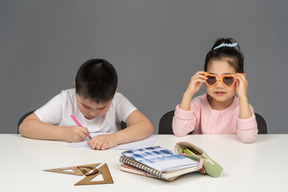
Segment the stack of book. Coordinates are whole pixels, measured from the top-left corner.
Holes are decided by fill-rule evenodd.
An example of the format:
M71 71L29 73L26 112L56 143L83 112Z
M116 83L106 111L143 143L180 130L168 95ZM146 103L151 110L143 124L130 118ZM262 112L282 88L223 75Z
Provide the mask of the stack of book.
M143 149L130 150L122 152L120 159L121 165L120 169L123 171L140 175L157 178L169 181L173 181L180 176L185 174L197 171L200 169L198 162L183 156L175 153L167 149L165 149L160 146L152 146L154 147L142 148Z

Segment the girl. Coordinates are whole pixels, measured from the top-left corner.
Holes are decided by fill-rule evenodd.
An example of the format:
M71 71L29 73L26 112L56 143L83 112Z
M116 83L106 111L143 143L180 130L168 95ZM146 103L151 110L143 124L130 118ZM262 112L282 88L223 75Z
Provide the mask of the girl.
M204 71L199 71L193 76L192 76L189 84L183 95L180 105L177 104L172 125L174 134L178 136L184 136L193 130L193 134L237 134L241 141L245 143L251 143L256 139L258 131L256 120L252 106L249 105L247 95L248 82L243 67L243 63L244 57L240 50L240 47L235 40L230 38L226 39L221 38L217 40L210 51L207 53L205 61ZM193 96L200 88L205 81L207 93L197 97L192 100ZM237 92L238 97L233 95Z

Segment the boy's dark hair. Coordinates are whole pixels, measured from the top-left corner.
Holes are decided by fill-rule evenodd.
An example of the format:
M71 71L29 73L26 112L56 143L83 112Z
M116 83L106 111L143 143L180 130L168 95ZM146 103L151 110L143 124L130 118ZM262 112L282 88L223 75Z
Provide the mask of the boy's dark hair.
M244 56L240 49L240 47L238 43L235 47L222 46L224 47L217 48L215 48L223 43L230 44L237 43L234 39L230 38L220 38L216 40L216 41L212 47L212 48L207 54L205 60L204 71L207 71L208 66L210 61L213 60L218 60L226 58L228 59L228 63L234 68L237 73L244 73Z
M103 59L91 59L82 64L78 71L75 79L75 83L76 93L84 99L88 99L94 102L98 103L107 102L112 100L117 88L118 79L116 71L112 64L107 61Z

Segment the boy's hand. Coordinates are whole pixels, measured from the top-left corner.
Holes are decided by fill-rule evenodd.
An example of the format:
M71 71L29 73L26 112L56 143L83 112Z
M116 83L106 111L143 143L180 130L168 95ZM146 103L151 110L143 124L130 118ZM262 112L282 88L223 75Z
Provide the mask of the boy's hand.
M236 84L236 92L239 98L243 98L247 97L248 82L246 76L245 72L244 74L237 73L236 78L237 79Z
M92 140L87 142L87 143L90 147L92 149L103 150L117 146L117 143L113 137L113 135L111 134L107 134L103 135L99 135L92 138Z
M74 126L70 127L66 127L65 136L66 134L66 141L71 142L78 142L82 141L90 135L90 133L88 129L89 128L84 127Z

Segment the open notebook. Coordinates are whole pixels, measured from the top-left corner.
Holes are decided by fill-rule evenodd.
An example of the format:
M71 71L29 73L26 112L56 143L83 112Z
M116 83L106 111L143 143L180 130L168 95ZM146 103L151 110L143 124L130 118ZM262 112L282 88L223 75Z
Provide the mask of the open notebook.
M162 179L171 181L182 175L192 172L199 171L200 167L198 162L183 156L175 153L167 149L165 149L160 146L152 146L154 147L143 148L134 150L130 150L122 152L122 154L120 158L120 162L130 166L121 166L121 170L137 174L135 171L135 168L139 169L138 174L140 169L143 173L143 171L148 174L156 177ZM130 167L135 167L133 168Z
M157 135L151 135L151 136L142 140L137 141L123 144L121 144L113 148L110 149L114 150L126 150L142 148L149 147L153 146L158 137ZM87 143L88 140L89 142L89 139L87 139L81 142L75 142L69 143L68 147L77 148L90 148ZM97 135L103 135L103 133L99 134L91 133L91 137L95 137Z

